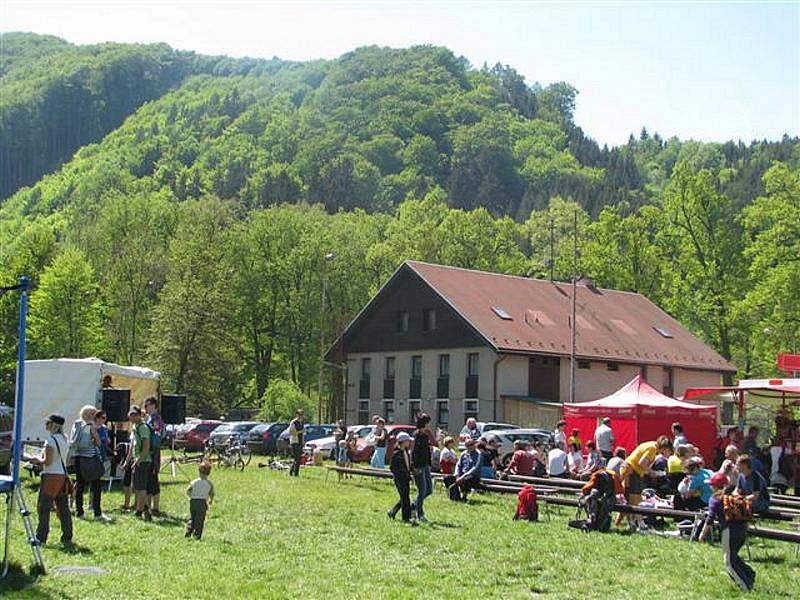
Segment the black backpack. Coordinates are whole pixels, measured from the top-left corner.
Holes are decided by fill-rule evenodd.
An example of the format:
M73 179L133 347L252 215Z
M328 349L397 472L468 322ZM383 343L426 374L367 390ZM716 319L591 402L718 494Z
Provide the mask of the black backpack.
M616 499L615 485L613 475L605 471L598 471L593 474L589 484L583 488L586 490L579 500L579 513L582 508L586 514L586 519L578 519L569 522L569 526L581 529L585 531L595 531L606 532L610 529L612 520L611 515Z

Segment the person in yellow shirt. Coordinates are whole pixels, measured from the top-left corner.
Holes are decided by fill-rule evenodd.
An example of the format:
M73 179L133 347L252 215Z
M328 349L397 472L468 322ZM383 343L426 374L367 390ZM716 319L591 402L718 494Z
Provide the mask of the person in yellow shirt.
M674 448L674 454L669 457L667 467L668 479L670 483L670 487L673 494L677 492L677 487L685 476L683 471L685 463L693 456L693 447L690 445L679 445Z
M641 503L641 493L645 486L645 480L656 457L660 454L667 458L673 454L673 445L671 439L666 436L660 436L657 441L645 442L638 445L626 459L621 468L621 475L622 483L628 503L635 506ZM637 518L640 528L642 527L641 519Z
M573 428L571 432L571 436L567 439L567 449L573 444L577 444L578 448L581 449L583 448L582 442L579 436L579 428Z

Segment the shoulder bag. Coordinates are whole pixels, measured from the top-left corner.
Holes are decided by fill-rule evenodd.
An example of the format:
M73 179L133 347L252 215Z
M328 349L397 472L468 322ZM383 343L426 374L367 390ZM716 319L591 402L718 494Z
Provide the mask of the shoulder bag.
M94 454L90 457L80 457L79 465L80 475L83 480L87 482L93 482L100 479L104 473L105 469L102 461L100 457L99 449L95 444L94 449Z

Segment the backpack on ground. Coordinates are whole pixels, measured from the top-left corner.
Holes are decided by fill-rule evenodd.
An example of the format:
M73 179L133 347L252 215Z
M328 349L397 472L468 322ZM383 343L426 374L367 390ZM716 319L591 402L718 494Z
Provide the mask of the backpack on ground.
M752 503L743 496L731 494L722 494L723 514L726 521L733 522L749 521L752 520Z
M584 509L586 513L586 519L578 519L569 522L569 526L581 529L585 531L593 531L608 532L611 526L611 514L616 498L616 486L614 476L610 471L598 470L593 473L589 481L582 489L582 495L579 501L579 509Z
M519 491L518 498L517 510L513 520L518 520L522 519L530 521L538 521L538 498L534 487L530 485L526 485Z
M456 477L452 475L448 475L443 478L443 482L448 492L449 500L457 502L463 501L463 497L461 491L459 487L456 483Z

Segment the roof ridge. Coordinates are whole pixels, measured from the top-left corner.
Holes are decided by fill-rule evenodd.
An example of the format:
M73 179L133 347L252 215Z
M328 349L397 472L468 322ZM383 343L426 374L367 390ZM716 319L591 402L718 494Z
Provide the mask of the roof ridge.
M548 283L554 285L572 286L571 282L567 281L557 281L512 274L501 273L479 269L471 269L469 268L417 260L407 259L404 262L413 268L415 264L445 269L455 270L507 278L524 280L530 282ZM599 291L631 295L647 298L642 293L626 290L622 290L593 286Z

